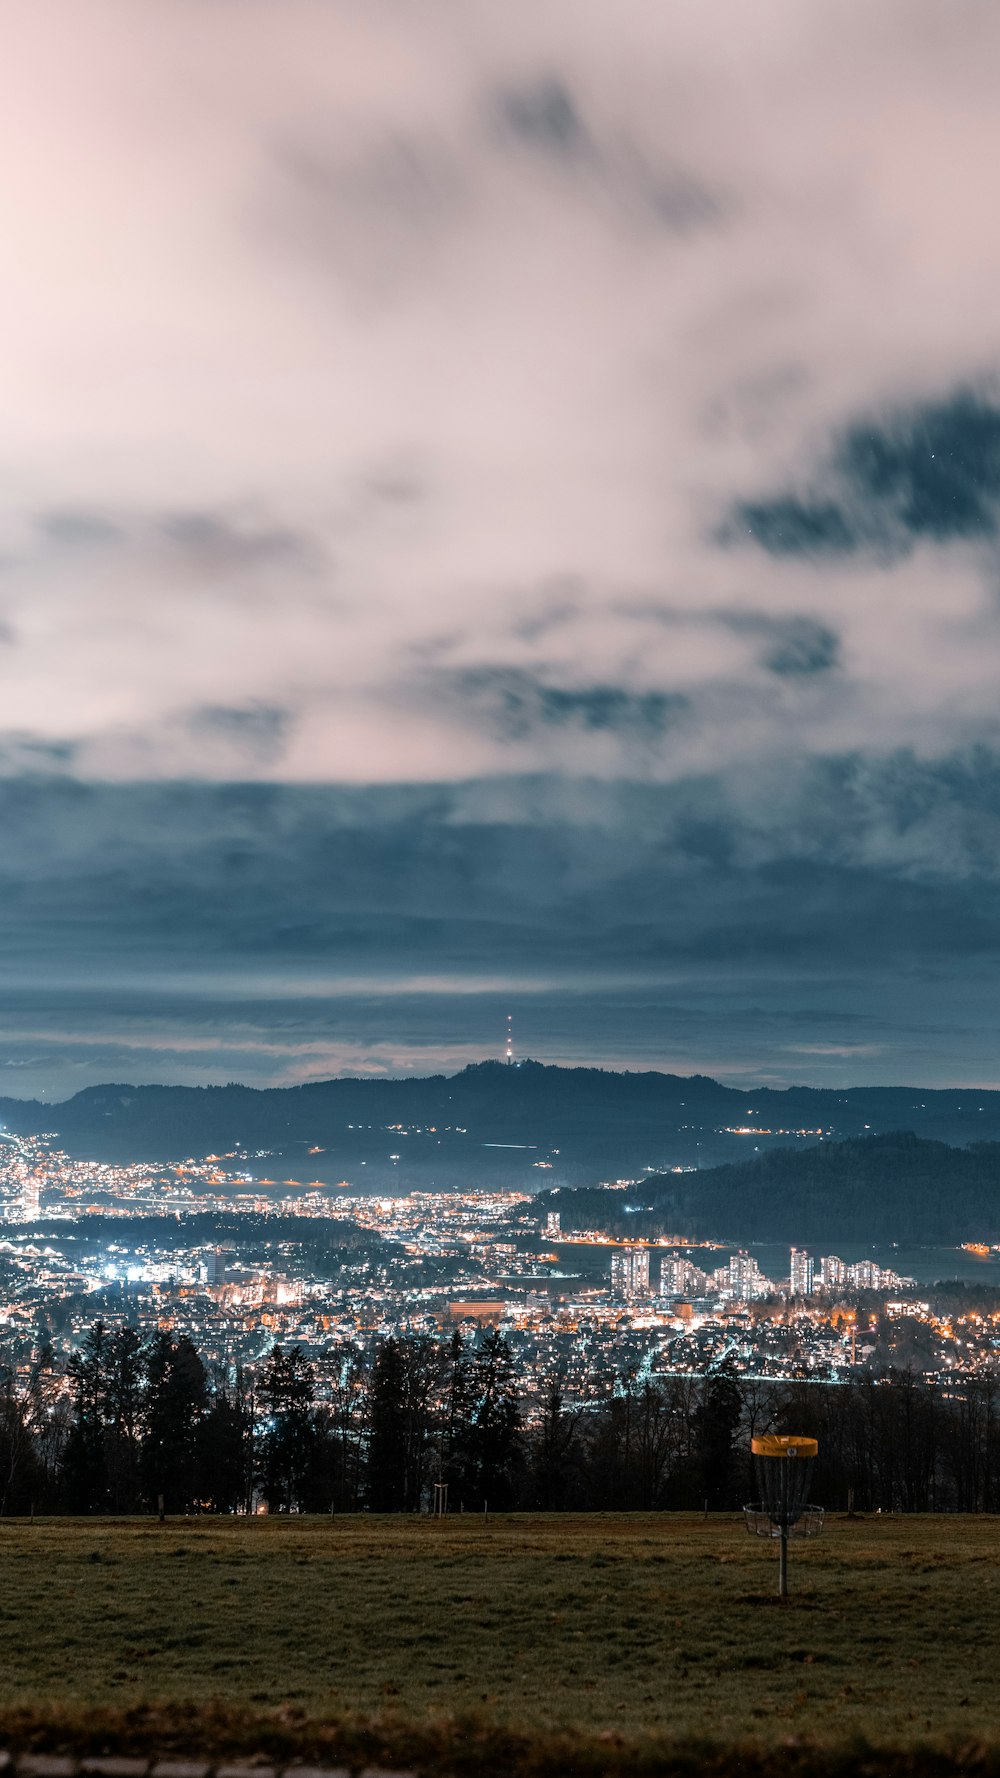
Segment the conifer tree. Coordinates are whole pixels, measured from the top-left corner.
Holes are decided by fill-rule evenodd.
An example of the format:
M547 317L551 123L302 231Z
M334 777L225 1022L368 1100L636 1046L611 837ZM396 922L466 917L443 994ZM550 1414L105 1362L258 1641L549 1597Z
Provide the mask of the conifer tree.
M145 1432L140 1460L147 1502L154 1508L162 1495L166 1512L187 1511L198 1497L198 1428L207 1400L206 1374L201 1358L187 1335L175 1341L168 1332L158 1332L145 1352L146 1393L145 1402Z
M260 1398L265 1415L260 1454L260 1471L263 1490L271 1510L288 1511L301 1507L304 1482L311 1462L315 1428L313 1409L315 1397L315 1370L297 1344L285 1351L276 1344L269 1355L260 1383Z
M472 1480L477 1505L492 1503L497 1509L512 1506L516 1492L516 1479L521 1457L521 1423L514 1357L508 1341L495 1329L485 1335L475 1357L472 1369L473 1403L471 1436Z
M87 1514L106 1511L108 1490L105 1442L107 1394L111 1335L106 1323L98 1319L89 1330L81 1347L71 1355L67 1368L73 1403L73 1417L63 1462L63 1479L68 1510L74 1513Z

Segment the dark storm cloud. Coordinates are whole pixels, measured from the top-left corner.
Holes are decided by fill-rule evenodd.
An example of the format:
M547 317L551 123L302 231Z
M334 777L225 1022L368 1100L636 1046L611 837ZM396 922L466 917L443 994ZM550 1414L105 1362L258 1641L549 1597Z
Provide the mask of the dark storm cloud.
M651 213L670 232L682 235L701 228L719 224L737 208L732 195L710 187L691 174L643 166L636 169L637 184Z
M427 491L426 486L419 473L401 468L387 467L368 476L365 483L365 492L375 500L392 505L409 505L423 499Z
M593 733L605 732L639 740L659 737L682 716L688 705L684 696L657 691L634 692L620 686L600 683L572 686L549 684L529 673L505 668L481 668L454 675L447 684L452 693L480 713L496 732L510 739L523 739L544 728L573 729Z
M989 395L961 389L945 400L907 409L881 419L859 420L840 435L816 491L741 502L725 535L732 539L748 536L771 555L838 556L864 550L904 553L926 539L938 543L995 536L1000 518L1000 408Z
M213 741L221 738L233 742L251 760L261 763L273 758L285 739L292 719L292 713L286 709L262 704L252 704L246 707L208 706L191 713L189 724L193 735Z
M238 571L249 567L285 562L299 563L310 558L314 551L313 541L284 527L262 527L252 524L240 524L219 513L193 510L167 514L158 522L163 536L180 551L195 560L217 569Z
M203 567L235 571L278 563L302 565L316 556L316 539L285 526L267 524L252 516L239 516L212 510L187 509L162 513L137 512L128 520L94 511L52 509L36 516L37 534L47 546L69 553L119 547L141 550L164 540L177 552Z
M45 741L29 733L0 730L0 777L9 776L17 780L23 773L47 775L64 767L69 769L75 760L77 749L72 741Z
M124 540L124 532L118 523L96 512L67 510L45 511L38 516L37 528L44 541L52 545L72 549L111 546Z
M191 1078L296 1078L346 1065L395 1065L420 1029L427 1054L462 1061L462 1042L489 1044L489 1023L512 996L543 1054L591 1055L598 1040L604 1061L648 1055L669 1014L721 1071L751 1028L805 1056L831 1044L863 1059L866 1021L876 1030L871 1059L878 1076L886 1006L929 995L938 1024L968 1020L969 975L1000 959L1000 756L983 754L930 765L909 755L881 765L858 758L825 763L793 789L788 783L586 786L584 824L570 788L555 780L358 791L252 785L96 786L34 778L0 782L0 894L6 914L0 938L0 1048L11 1060L45 1053L91 1077L156 1078L166 1066ZM826 1065L788 1063L791 1078Z
M825 625L804 625L798 632L790 625L784 638L765 655L764 661L769 670L780 676L789 677L827 672L836 666L839 658L839 642L834 632Z
M672 165L659 148L649 148L635 132L633 119L620 120L612 127L591 125L567 81L554 73L539 73L533 78L503 88L489 96L486 109L498 140L550 159L556 166L583 174L592 195L612 204L620 219L632 215L650 217L668 232L680 235L720 222L735 208L732 194L724 194L682 166Z
M554 74L542 75L530 82L500 91L493 99L494 113L501 127L513 137L531 147L561 156L581 154L591 147L590 138L573 96L566 83Z
M771 672L782 678L828 673L840 663L840 639L832 627L805 616L777 617L755 612L728 612L718 614L718 622L737 633L760 638L762 643L761 663Z
M447 138L440 118L423 121L387 119L383 129L371 122L356 132L290 119L271 146L267 179L252 205L251 224L270 247L316 268L338 288L348 288L367 303L393 305L412 279L433 271L433 254L460 231L472 204L462 146Z
M464 190L460 171L444 143L429 132L396 130L375 141L355 145L350 152L316 134L276 145L274 161L302 202L310 208L313 222L319 225L319 242L327 233L330 246L338 242L338 224L372 213L404 222L416 229L442 214L451 215Z
M931 765L908 756L884 764L848 759L821 764L796 787L753 783L733 791L715 779L685 786L591 785L586 827L558 782L356 791L268 786L84 786L72 781L9 779L0 784L0 821L5 837L0 876L9 917L3 935L4 957L117 948L157 956L246 954L334 959L341 968L419 954L422 967L476 970L488 956L512 967L549 958L574 973L665 959L783 954L788 946L828 945L839 955L875 958L910 950L975 955L1000 947L1000 757L985 754Z
M581 602L579 594L568 588L559 589L535 602L534 607L529 616L516 620L511 624L511 634L524 641L533 643L570 622L581 613Z

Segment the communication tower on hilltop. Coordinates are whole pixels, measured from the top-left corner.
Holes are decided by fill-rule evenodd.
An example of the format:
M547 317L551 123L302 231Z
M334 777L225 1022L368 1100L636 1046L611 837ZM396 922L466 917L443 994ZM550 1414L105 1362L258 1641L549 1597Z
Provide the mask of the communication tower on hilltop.
M507 1014L507 1020L505 1058L506 1064L511 1067L514 1058L513 1051L512 1014Z

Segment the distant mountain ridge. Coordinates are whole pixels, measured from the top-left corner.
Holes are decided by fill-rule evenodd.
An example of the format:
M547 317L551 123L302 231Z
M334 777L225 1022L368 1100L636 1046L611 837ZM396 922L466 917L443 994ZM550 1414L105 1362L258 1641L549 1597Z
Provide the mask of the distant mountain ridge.
M1000 1141L1000 1091L898 1087L812 1088L732 1088L704 1076L483 1062L450 1076L361 1079L348 1077L284 1088L107 1085L85 1089L61 1104L1 1099L0 1123L21 1136L56 1130L68 1152L111 1160L163 1160L242 1149L273 1151L290 1162L320 1147L330 1177L364 1180L369 1187L471 1183L482 1180L520 1185L580 1184L663 1172L675 1166L710 1168L774 1148L800 1151L817 1143L819 1130L838 1140L902 1130L952 1145Z

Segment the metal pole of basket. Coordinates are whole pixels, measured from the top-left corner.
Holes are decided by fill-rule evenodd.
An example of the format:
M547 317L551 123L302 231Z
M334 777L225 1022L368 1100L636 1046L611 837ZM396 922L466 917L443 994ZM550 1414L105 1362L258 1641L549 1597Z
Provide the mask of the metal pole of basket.
M780 1473L780 1514L779 1567L779 1597L787 1597L787 1562L788 1550L789 1484L790 1478L787 1459L782 1462Z

